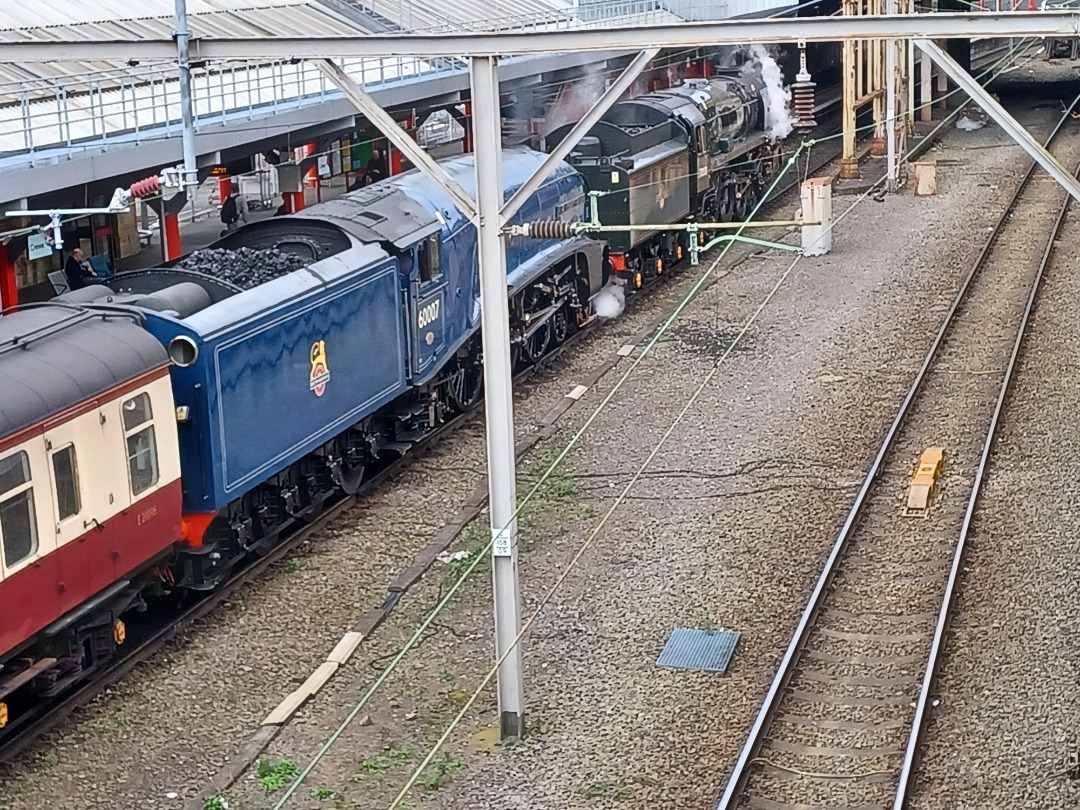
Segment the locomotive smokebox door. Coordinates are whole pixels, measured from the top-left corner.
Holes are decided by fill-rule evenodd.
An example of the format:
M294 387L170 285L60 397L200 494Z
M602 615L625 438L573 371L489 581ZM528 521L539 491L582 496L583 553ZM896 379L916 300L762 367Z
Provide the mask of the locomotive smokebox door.
M411 283L412 313L411 323L413 355L413 375L418 376L427 372L440 357L445 343L445 301L446 277L442 270L440 236L436 234L429 237L416 246L416 265L418 269L418 278Z

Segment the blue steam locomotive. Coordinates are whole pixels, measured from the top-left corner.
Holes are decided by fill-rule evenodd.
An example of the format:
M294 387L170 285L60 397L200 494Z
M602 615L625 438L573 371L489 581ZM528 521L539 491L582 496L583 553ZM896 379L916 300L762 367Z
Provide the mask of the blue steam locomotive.
M271 549L285 526L314 517L337 491L356 492L372 462L403 453L447 419L476 405L481 399L482 369L476 230L437 183L414 171L292 215L256 222L217 241L205 255L238 258L238 262L191 270L189 259L116 277L113 288L92 287L60 297L95 308L123 306L141 311L147 330L165 347L171 362L183 485L184 553L179 586L199 590L214 588L243 556ZM532 363L585 323L592 298L603 285L603 245L581 236L568 239L513 239L506 248L515 363ZM544 220L580 221L585 209L585 185L580 173L563 163L526 202L513 222ZM541 153L517 148L504 152L503 179L508 198L546 158ZM440 162L467 191L475 186L472 154ZM257 264L285 254L293 261L269 281Z

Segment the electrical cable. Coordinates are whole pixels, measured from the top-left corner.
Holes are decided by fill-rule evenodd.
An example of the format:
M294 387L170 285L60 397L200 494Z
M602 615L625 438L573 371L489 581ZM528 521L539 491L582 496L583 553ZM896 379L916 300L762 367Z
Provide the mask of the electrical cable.
M644 475L648 467L746 333L771 301L804 256L800 253L792 261L711 369L636 472L627 483L608 510L539 602L533 613L523 625L510 646L495 663L420 764L389 806L388 810L398 808L418 779L499 669L506 658L514 649L576 566L597 536L640 478ZM827 234L874 192L875 188L887 179L883 176L870 185L868 189L857 197L826 229ZM960 113L958 108L932 130L931 135ZM549 474L565 454L565 450L558 460L552 463ZM718 258L705 274L709 274L722 257Z
M274 806L274 810L282 808L402 660L415 646L458 589L490 552L494 544L515 522L518 516L629 378L675 320L696 296L735 242L729 240L720 253L633 361L629 367L525 497L520 500L508 522L472 559L457 580L359 701ZM498 668L569 573L567 569L502 657L422 764L389 810L396 807L430 761ZM760 199L746 221L751 221L785 174L790 170L803 150L811 148L815 140L805 141L790 157L767 191ZM572 561L571 567L576 563L644 470L627 484L622 494ZM861 195L829 227L829 231L883 182L884 177L874 183ZM799 261L801 254L792 263L754 315L755 320ZM711 380L719 366L749 328L751 321L733 341L707 379ZM931 131L930 137L960 112L961 107L949 115ZM689 409L689 405L679 416L676 423L665 435L663 442ZM660 451L655 447L646 464ZM740 234L746 228L739 228L735 234ZM693 397L699 396L703 386Z
M365 694L321 747L312 760L300 773L275 805L273 810L279 810L283 807L406 655L424 638L424 634L458 589L490 552L495 543L516 521L518 516L625 383L671 325L696 296L734 244L733 240L727 242L720 253L638 355L625 372L525 497L520 500L508 521L472 559L455 582ZM397 806L485 686L550 599L607 521L700 394L706 384L774 295L801 258L801 254L795 259L740 334L732 342L711 373L647 459L645 464L626 486L616 502L587 540L511 645L419 767L389 810ZM816 141L804 141L789 158L764 195L760 198L746 221L751 221L785 174L793 167L801 151L811 148ZM846 211L829 226L829 231L882 182L882 178L870 186ZM959 108L932 131L931 135L958 113ZM737 236L745 229L745 224L736 231Z
M602 401L595 408L578 431L524 498L520 499L507 524L474 556L442 599L428 615L390 664L380 675L291 785L273 809L280 810L299 787L398 665L413 648L460 587L491 551L494 544L516 521L524 507L530 502L570 451L587 431L672 324L695 297L735 243L729 240L720 253L638 355ZM797 150L789 159L770 187L770 192L793 166L799 153ZM767 193L750 214L749 221L763 204Z

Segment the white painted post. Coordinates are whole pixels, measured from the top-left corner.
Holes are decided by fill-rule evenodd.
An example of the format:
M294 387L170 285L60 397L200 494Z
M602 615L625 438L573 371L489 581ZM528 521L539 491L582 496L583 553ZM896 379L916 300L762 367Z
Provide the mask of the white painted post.
M803 255L808 256L826 255L831 249L831 228L832 206L831 192L832 182L830 177L807 178L801 185L802 217L803 222L819 224L803 225L801 232Z
M471 70L477 201L477 218L487 441L491 526L494 542L492 550L496 645L498 697L502 740L524 737L524 707L521 647L517 638L521 623L521 613L517 562L516 479L508 294L505 249L499 217L503 202L501 174L501 120L497 57L472 57Z

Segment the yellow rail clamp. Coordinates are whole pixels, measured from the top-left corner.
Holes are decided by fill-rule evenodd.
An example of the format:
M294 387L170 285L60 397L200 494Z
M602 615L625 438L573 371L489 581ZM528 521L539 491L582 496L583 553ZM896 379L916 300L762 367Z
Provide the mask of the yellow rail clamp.
M940 473L944 455L944 449L939 447L933 447L927 449L921 454L916 471L910 483L907 505L907 515L921 515L926 513L936 480Z

